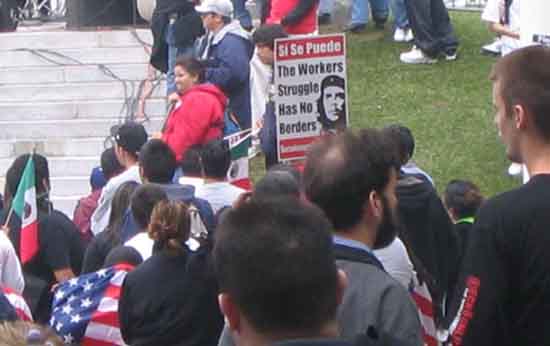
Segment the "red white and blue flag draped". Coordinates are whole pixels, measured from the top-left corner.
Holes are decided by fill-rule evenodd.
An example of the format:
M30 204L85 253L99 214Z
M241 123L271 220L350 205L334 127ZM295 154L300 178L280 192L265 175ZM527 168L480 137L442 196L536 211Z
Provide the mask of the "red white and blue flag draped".
M414 287L412 290L411 295L417 306L420 319L423 331L424 345L429 346L439 346L440 344L437 335L437 329L435 325L434 318L433 302L426 284L424 283L420 284L415 278Z
M15 308L17 316L24 321L33 321L32 315L29 307L23 297L11 289L7 287L2 287L2 290L5 296L11 305Z
M121 264L113 267L107 268L72 279L58 286L54 294L50 326L63 340L67 344L75 343L84 346L104 346L125 345L121 337L118 313L118 306L122 284L127 273L134 268L129 265Z

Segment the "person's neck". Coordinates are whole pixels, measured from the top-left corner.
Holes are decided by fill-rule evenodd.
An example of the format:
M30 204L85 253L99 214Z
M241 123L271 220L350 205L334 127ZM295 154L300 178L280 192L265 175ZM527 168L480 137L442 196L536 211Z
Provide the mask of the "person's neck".
M370 231L368 226L364 225L363 223L359 223L359 224L349 229L343 230L336 230L335 235L339 236L339 237L352 240L357 241L367 246L371 249L373 249L376 237L375 233Z
M125 169L127 170L133 167L134 166L136 166L138 162L134 160L129 160L131 159L127 160L124 164Z
M524 151L524 163L530 176L533 176L539 174L550 174L550 143L545 143L538 141L533 142L528 149Z
M323 326L320 331L310 332L302 332L298 331L292 332L285 332L269 334L261 334L253 331L240 336L237 343L238 346L267 346L272 345L277 342L281 342L286 340L309 339L336 338L340 336L339 329L336 321L332 321Z

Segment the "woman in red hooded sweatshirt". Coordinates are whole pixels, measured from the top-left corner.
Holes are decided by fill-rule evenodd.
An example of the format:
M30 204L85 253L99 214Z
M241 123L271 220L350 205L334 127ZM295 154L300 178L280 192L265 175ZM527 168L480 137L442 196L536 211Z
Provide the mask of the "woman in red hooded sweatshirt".
M188 148L194 145L203 144L223 136L224 114L227 98L220 88L210 83L204 83L204 67L197 59L186 57L181 57L175 63L175 82L180 98L169 115L164 129L160 136L162 140L166 142L174 152L179 163Z

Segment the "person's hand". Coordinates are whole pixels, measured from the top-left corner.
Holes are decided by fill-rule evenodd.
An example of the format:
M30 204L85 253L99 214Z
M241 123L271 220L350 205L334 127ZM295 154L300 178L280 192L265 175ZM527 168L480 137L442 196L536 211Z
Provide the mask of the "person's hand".
M152 139L161 139L162 137L162 133L160 132L156 132L151 135Z
M255 126L258 130L259 129L263 128L264 123L264 119L262 118L258 120L257 119Z
M168 102L172 104L173 104L177 103L180 99L178 93L176 92L172 93L168 96Z
M0 228L0 230L4 232L7 236L10 232L10 230L9 226L5 225L1 225Z
M237 209L238 208L247 202L252 196L252 192L243 192L237 199L233 204L233 208Z

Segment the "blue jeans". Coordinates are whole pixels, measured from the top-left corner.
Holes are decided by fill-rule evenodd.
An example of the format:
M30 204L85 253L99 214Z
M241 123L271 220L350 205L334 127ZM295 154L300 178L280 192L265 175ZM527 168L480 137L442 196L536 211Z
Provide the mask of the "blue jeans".
M177 57L183 55L192 56L193 52L193 45L185 47L176 46L175 39L175 28L174 24L168 24L165 33L165 40L168 47L168 70L166 78L167 78L167 96L177 91L175 83L175 78L174 69Z
M246 0L231 0L232 3L234 8L234 15L235 17L239 22L243 28L247 29L251 29L253 26L252 19L250 14L245 5Z
M409 23L406 5L405 4L405 0L391 0L390 4L394 19L394 23L396 28L400 28L402 29L407 28L409 27Z
M375 22L379 23L385 23L389 14L389 9L388 0L353 0L351 10L351 25L362 24L367 24L369 16L369 1L372 8L372 16Z

